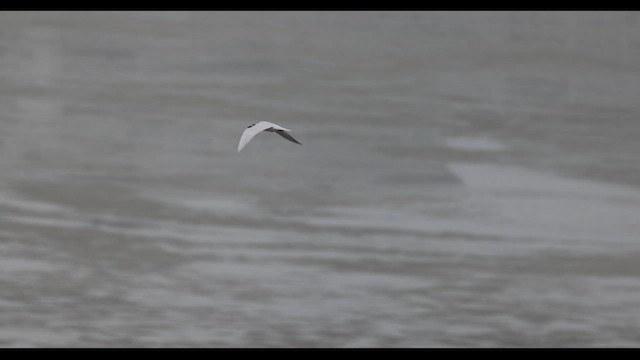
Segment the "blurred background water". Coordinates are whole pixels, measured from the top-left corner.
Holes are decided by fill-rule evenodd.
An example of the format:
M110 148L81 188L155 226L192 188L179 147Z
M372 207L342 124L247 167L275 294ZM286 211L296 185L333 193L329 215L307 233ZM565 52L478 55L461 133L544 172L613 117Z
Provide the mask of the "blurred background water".
M0 347L637 347L640 343L640 120L640 13L633 12L1 12L0 17ZM239 154L235 147L245 127L263 119L290 128L304 146L294 145L273 134L260 134Z

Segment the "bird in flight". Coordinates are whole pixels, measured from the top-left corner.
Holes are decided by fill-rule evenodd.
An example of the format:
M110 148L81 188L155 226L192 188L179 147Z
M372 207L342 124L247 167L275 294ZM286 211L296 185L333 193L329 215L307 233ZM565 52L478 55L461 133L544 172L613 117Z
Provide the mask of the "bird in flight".
M301 143L295 139L289 134L290 130L273 123L265 121L261 121L247 127L244 131L241 137L240 141L238 145L238 152L240 152L254 136L263 131L271 132L275 132L286 139L290 141L301 145Z

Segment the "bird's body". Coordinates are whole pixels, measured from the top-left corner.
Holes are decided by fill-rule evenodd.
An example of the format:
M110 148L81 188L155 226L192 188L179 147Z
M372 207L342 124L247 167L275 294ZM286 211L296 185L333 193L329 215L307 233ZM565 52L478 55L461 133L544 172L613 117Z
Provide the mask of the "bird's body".
M262 131L271 132L275 132L290 141L298 144L302 144L287 133L292 131L273 123L265 121L261 121L247 127L244 131L241 137L240 141L238 145L238 152L240 152L252 138Z

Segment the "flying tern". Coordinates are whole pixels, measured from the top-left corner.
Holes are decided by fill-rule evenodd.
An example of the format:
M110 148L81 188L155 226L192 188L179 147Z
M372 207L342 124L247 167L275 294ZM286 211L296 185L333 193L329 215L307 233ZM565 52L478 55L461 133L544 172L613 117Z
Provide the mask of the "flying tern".
M263 131L270 132L274 132L278 134L288 140L295 143L302 144L295 139L289 134L290 130L273 123L265 121L261 121L247 127L244 131L240 139L238 146L238 152L240 152L254 136Z

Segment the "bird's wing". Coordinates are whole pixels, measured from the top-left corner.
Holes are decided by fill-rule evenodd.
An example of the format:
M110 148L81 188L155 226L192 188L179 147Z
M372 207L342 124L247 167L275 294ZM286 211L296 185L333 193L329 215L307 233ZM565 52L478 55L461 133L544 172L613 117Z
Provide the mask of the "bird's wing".
M261 121L256 124L257 125L262 124L269 125L269 127L271 127L275 130L277 130L290 131L290 130L280 126L274 123L269 122L265 121Z
M295 143L302 145L302 144L291 136L287 131L281 130L277 130L276 132L283 137L288 140Z
M267 122L261 121L245 129L242 135L238 145L238 153L242 150L251 139L259 133L267 129L272 127L273 124Z

